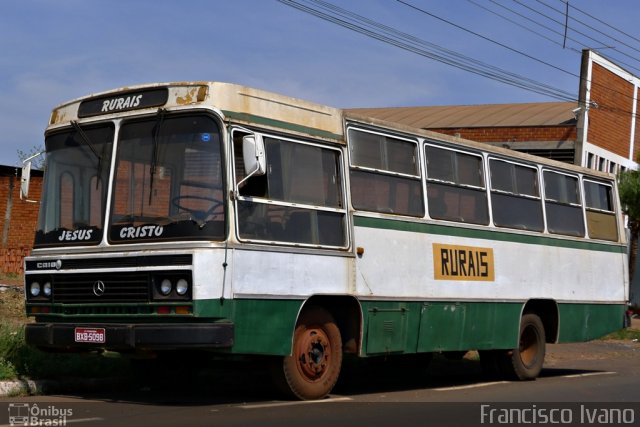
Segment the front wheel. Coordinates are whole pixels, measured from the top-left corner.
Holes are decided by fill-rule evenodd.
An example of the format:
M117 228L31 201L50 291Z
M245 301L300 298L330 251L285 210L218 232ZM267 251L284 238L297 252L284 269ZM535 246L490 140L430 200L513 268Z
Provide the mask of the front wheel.
M518 348L512 350L508 352L506 357L502 360L502 366L504 374L509 378L521 380L533 380L538 376L543 366L546 351L545 344L546 341L544 327L539 317L534 314L530 313L523 315L521 320L519 342Z
M292 355L284 357L280 370L276 375L282 375L289 392L299 399L306 400L319 399L325 397L334 388L340 373L342 361L342 342L340 332L331 314L321 307L313 307L303 311L300 317L294 333Z

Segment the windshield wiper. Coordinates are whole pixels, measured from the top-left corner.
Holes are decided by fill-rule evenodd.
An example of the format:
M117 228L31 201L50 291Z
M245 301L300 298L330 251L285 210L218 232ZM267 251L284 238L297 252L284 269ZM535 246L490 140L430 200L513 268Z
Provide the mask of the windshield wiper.
M99 161L101 161L101 157L97 152L93 146L91 141L84 131L78 123L77 121L71 121L72 126L73 126L76 131L80 136L83 143L90 148L90 149Z
M71 124L76 131L80 137L80 139L92 152L96 157L98 161L97 168L98 175L98 179L96 179L96 189L98 188L98 184L102 176L102 156L98 154L93 145L91 140L78 123L77 121L71 121Z
M161 132L162 126L166 112L166 109L159 108L158 111L158 119L156 125L154 129L153 138L153 147L151 163L150 168L150 181L149 196L149 200L148 204L151 205L153 191L154 177L156 170L158 159L158 151L159 137Z

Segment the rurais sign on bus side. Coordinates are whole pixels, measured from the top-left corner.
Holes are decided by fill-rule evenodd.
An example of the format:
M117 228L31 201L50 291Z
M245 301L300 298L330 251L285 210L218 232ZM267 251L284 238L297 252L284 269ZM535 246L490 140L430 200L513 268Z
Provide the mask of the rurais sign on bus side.
M490 281L495 281L493 248L488 248L453 245L449 245L437 243L433 243L434 279L439 280Z

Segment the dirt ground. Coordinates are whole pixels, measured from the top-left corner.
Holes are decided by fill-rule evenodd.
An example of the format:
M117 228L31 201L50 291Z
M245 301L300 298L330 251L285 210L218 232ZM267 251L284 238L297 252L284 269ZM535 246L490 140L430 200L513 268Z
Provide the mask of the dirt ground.
M25 315L23 286L20 286L0 284L0 321L3 325L12 324L21 324L29 321Z

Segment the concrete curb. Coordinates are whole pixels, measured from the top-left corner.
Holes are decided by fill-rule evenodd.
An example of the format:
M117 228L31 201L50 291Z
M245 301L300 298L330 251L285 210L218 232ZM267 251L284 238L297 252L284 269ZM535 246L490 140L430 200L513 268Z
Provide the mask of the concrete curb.
M74 393L91 392L102 390L113 390L125 388L130 381L126 378L122 377L115 377L111 378L73 378L57 380L14 380L0 381L0 397L7 397L26 394L35 395L70 392Z
M7 397L25 394L38 394L44 391L50 383L46 381L20 380L13 380L11 381L0 381L0 397Z

